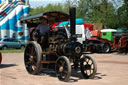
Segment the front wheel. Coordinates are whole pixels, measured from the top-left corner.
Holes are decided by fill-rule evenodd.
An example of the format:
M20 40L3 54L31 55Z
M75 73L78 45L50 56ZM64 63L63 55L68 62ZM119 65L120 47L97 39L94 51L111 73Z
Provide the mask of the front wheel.
M68 58L64 56L62 56L58 58L56 62L56 66L55 71L56 69L56 74L59 80L67 82L67 80L68 82L71 75L71 67L70 62Z
M84 78L89 79L90 79L94 78L97 71L97 69L96 62L89 56L84 56L84 57L80 59L80 68L81 72L84 77Z

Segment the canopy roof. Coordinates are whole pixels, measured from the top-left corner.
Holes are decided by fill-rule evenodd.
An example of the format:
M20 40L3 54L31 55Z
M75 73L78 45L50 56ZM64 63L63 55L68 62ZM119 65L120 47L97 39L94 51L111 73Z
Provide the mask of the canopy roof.
M30 23L34 21L38 21L43 19L44 18L48 20L48 24L56 23L59 22L68 21L69 19L69 15L65 13L57 11L49 11L51 12L46 12L34 15L22 18L20 21L22 22L20 23Z

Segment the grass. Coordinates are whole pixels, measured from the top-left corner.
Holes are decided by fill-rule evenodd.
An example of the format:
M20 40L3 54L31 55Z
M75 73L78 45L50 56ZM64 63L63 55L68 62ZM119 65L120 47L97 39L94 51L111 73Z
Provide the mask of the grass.
M17 49L9 49L7 50L0 50L1 53L23 53L24 51L25 50Z

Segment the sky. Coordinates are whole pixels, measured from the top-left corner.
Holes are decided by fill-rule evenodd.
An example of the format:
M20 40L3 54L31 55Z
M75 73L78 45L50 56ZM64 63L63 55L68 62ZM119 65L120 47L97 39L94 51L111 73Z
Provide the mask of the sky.
M41 6L45 6L50 3L55 3L53 4L58 3L62 3L62 4L67 0L29 0L30 5L33 9L34 8ZM117 1L115 2L120 1L120 3L116 3L115 7L117 8L120 7L122 4L123 3L122 0L114 0ZM108 0L111 1L112 3L112 0ZM114 1L113 3L115 3ZM117 7L117 6L118 6L119 7Z
M45 6L50 3L55 3L53 4L58 3L63 3L67 0L29 0L30 5L33 9L34 8L41 6Z

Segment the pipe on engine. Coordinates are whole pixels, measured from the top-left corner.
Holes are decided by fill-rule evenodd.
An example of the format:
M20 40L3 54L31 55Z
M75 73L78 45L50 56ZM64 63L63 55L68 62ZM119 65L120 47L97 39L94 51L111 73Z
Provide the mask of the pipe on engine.
M73 7L70 7L69 14L70 12L70 29L71 37L74 38L75 36L75 30L76 20L75 22L76 16L76 10L75 6L71 6Z

